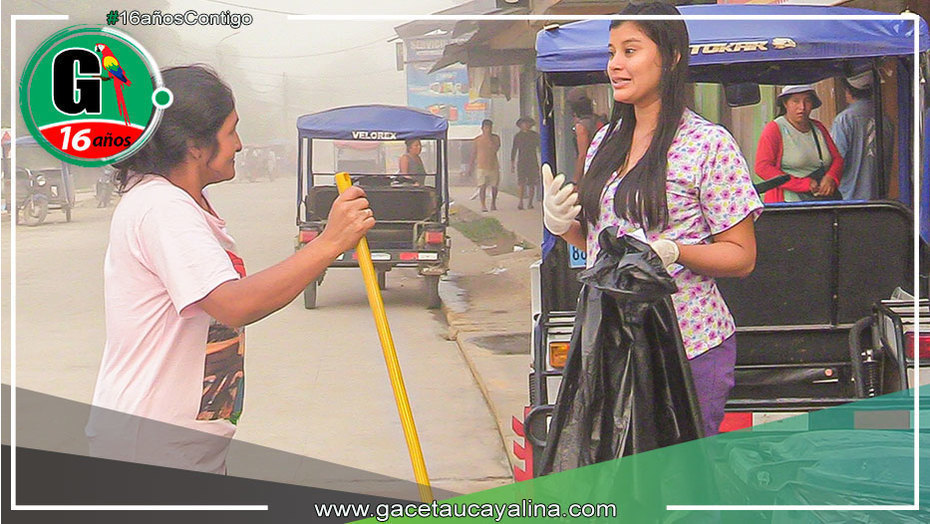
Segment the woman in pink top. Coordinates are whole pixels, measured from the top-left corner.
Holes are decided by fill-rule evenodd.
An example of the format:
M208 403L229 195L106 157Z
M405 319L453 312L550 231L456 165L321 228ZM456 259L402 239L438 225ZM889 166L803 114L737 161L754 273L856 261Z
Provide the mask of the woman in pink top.
M168 68L162 74L165 87L172 91L173 99L150 142L129 159L117 165L119 189L124 194L113 215L104 269L107 339L96 384L91 415L86 430L93 456L219 473L224 473L227 449L242 411L244 388L244 327L287 305L339 255L354 246L375 221L363 191L355 186L336 198L325 232L286 260L248 277L234 241L204 192L206 186L231 179L236 175L235 156L242 146L236 130L238 119L231 90L212 71L200 66Z
M589 265L597 258L597 236L605 227L618 226L622 234L642 235L651 244L680 288L672 297L703 416L705 435L717 434L728 395L733 385L736 352L734 321L715 284L714 277L745 277L754 269L756 253L753 221L763 206L752 186L749 170L732 135L684 107L689 50L687 28L682 20L615 20L610 24L608 73L615 102L609 125L598 132L590 146L584 174L577 193L562 188L562 174L553 179L547 165L544 170L546 192L544 220L548 229L586 252ZM648 4L628 7L623 14L678 15L676 8L662 4Z

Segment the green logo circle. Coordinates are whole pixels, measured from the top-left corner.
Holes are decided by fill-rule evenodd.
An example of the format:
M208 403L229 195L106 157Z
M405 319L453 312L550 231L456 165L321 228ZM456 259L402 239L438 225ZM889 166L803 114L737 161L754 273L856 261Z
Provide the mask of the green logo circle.
M154 132L163 110L171 103L171 92L163 87L158 68L151 56L140 44L126 34L108 27L79 26L66 29L53 35L42 43L26 63L20 83L20 107L27 127L32 135L49 153L66 162L83 166L101 166L122 160L137 151Z
M171 100L171 94L166 90L164 91L158 91L154 93L154 101L156 105L164 106L168 104Z

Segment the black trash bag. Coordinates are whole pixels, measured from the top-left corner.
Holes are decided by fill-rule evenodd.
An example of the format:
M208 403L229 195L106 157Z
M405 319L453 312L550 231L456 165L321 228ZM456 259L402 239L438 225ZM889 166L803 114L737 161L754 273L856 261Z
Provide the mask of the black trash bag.
M628 236L618 238L616 226L601 231L599 238L601 249L593 266L578 275L582 284L570 349L549 429L541 474L568 470L703 437L701 415L670 295L677 291L677 285L664 269L660 258L647 244Z

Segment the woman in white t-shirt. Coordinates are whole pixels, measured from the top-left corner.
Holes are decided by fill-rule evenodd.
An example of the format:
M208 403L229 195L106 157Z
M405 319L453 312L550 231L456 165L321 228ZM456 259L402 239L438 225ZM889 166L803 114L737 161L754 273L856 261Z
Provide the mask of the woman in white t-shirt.
M220 473L224 472L227 449L241 412L244 389L244 327L287 305L342 252L352 248L375 222L363 190L353 186L335 200L324 232L288 259L248 277L234 241L204 193L205 186L232 179L236 175L235 156L242 146L236 130L238 119L231 90L210 70L201 66L173 67L162 72L164 86L173 92L173 104L166 109L152 140L133 156L119 164L118 184L123 196L113 215L104 268L107 339L94 393L92 414L86 429L93 456Z

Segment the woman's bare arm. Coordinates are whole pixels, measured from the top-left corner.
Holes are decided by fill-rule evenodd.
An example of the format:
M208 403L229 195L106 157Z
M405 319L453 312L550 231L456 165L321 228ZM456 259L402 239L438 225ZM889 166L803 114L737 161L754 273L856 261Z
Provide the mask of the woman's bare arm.
M326 228L320 236L283 261L262 271L238 280L227 281L214 288L207 296L198 302L201 308L217 320L229 326L237 327L257 321L290 303L301 291L321 274L338 255L356 246L358 241L375 223L369 209L368 201L360 188L353 186L337 198L330 213Z
M753 220L751 216L745 218L734 226L714 236L711 244L686 245L678 244L680 252L678 262L697 273L713 277L746 277L754 270L756 258L756 245Z

